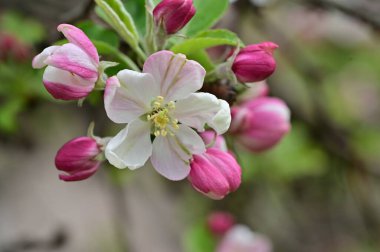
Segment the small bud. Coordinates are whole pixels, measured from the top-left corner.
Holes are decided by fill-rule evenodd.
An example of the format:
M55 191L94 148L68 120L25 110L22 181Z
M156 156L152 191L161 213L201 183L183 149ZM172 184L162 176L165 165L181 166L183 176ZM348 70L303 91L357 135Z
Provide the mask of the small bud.
M230 252L234 251L245 252L272 252L272 244L270 240L264 235L253 232L249 227L242 225L236 225L228 231L223 238L223 239L217 247L216 252Z
M232 69L236 76L239 81L244 82L256 82L264 80L270 76L274 72L276 68L276 62L273 56L274 50L279 46L271 42L263 42L263 43L251 45L246 47L240 51L236 57L232 66Z
M241 168L232 155L227 152L214 148L208 148L206 152L200 155L194 155L191 164L191 170L188 178L196 190L213 199L221 199L231 192L235 191L240 186L241 180Z
M60 174L59 177L61 180L68 181L77 181L86 179L94 174L98 169L101 162L95 158L102 152L100 146L95 139L88 137L79 137L70 141L63 145L57 153L55 160L55 164L58 170L68 173L68 175L64 174Z
M192 0L163 0L154 8L153 13L154 19L157 26L161 26L162 25L164 29L167 34L172 34L176 33L184 27L192 18L195 14L196 11Z
M214 212L208 217L207 221L207 225L210 230L213 234L218 235L220 236L225 234L235 223L235 219L234 218L230 213L224 212Z
M232 120L230 132L235 135L235 139L242 145L251 151L258 152L266 150L272 147L280 141L286 133L288 133L291 127L290 122L290 111L286 104L281 100L277 98L265 97L260 97L247 102L239 106L233 107L231 111Z

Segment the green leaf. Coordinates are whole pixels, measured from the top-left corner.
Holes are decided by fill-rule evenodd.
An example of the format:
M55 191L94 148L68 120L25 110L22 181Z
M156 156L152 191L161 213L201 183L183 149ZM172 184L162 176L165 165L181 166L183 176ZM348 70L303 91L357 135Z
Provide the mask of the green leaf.
M98 15L102 18L113 27L126 42L133 48L137 48L139 39L137 29L131 16L128 12L124 7L122 2L119 0L95 0L100 9L97 10Z
M215 67L213 63L208 54L204 51L198 51L198 52L187 55L187 58L193 60L197 61L199 63L204 67L207 72L212 71Z
M227 30L218 29L220 30L211 30L201 33L195 37L184 41L173 46L171 50L176 53L182 53L186 55L189 55L208 48L221 45L227 45L236 46L242 43L236 34Z
M146 19L145 21L146 17L145 0L133 0L135 1L129 0L122 0L124 4L125 7L134 19L139 34L143 36L145 33L145 29L146 23L145 25Z
M23 109L24 104L24 100L21 98L16 97L15 99L10 100L4 104L1 105L0 112L0 131L4 131L5 132L10 133L14 132L17 128L17 123L16 121L18 113Z
M196 9L196 14L187 25L183 31L187 36L193 36L215 25L224 14L227 10L229 5L229 0L194 0L194 5Z
M215 251L216 245L216 240L203 222L195 225L188 231L186 232L185 237L184 243L186 252L211 252Z

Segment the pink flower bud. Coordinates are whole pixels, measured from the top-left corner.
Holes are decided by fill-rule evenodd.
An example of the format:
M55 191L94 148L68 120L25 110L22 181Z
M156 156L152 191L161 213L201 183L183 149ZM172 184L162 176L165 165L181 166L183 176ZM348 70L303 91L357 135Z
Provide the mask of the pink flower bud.
M211 145L209 144L213 143L212 148L216 148L223 151L227 152L228 150L226 142L223 136L221 135L217 135L217 133L211 130L210 130L200 133L200 135L206 145Z
M154 18L155 22L158 26L162 25L165 30L166 34L173 34L177 32L183 28L192 18L195 14L196 11L192 0L163 0L154 8L153 13Z
M48 92L56 99L69 100L76 100L86 97L93 89L98 78L99 72L99 57L96 48L86 35L81 30L74 26L67 24L62 24L58 26L58 31L61 31L69 41L69 43L59 46L51 46L47 48L34 58L32 64L33 68L42 68L47 66L43 76L43 82Z
M241 168L232 155L227 152L214 148L208 148L205 153L198 155L194 155L191 164L191 170L188 178L195 189L213 199L221 199L231 192L235 191L240 186L241 180Z
M263 235L252 232L251 229L246 226L242 225L236 225L227 232L223 239L220 243L215 252L230 252L234 251L245 252L272 252L272 246L271 242L268 238Z
M256 82L264 80L270 76L274 72L276 68L276 62L273 55L274 50L279 46L271 42L263 42L263 43L251 45L246 47L240 51L236 57L234 62L232 66L232 69L239 81L244 82Z
M223 235L235 224L235 220L233 216L229 213L225 212L215 212L209 216L207 220L208 227L213 234L218 235Z
M288 133L291 127L290 122L290 112L286 104L281 100L277 98L265 97L261 97L245 103L239 106L233 107L231 111L232 121L230 129L230 132L235 135L235 139L243 146L254 152L258 152L266 150L278 143L286 133Z
M58 170L68 173L68 175L64 174L60 174L59 177L61 180L68 181L77 181L86 179L95 173L98 169L101 162L98 160L96 160L96 156L102 152L100 146L95 139L88 137L79 137L70 141L63 145L57 153L55 160L55 164Z

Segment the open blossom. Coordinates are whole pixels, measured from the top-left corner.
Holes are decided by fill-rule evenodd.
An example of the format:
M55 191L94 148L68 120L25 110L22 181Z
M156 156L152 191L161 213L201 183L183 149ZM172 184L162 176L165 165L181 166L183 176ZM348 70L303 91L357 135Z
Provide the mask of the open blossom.
M281 100L277 98L267 97L260 97L232 108L232 122L230 131L235 137L236 141L248 149L254 152L258 152L266 150L272 147L280 141L286 133L288 133L291 127L290 120L290 111L286 104Z
M177 32L183 28L192 18L195 14L196 11L192 0L163 0L154 8L153 13L154 19L157 25L162 25L165 30L166 34L173 34Z
M148 58L143 67L143 73L126 70L120 71L116 76L112 77L107 81L104 99L105 107L108 117L116 123L127 123L128 125L113 138L106 147L105 155L109 162L116 167L135 169L145 165L149 159L153 167L161 174L170 180L181 180L188 176L190 169L190 160L194 154L200 154L205 152L205 146L201 138L194 129L202 133L206 124L220 134L224 133L229 127L231 119L229 106L225 101L217 99L214 95L206 93L194 93L202 87L205 74L204 68L195 61L189 60L182 54L175 54L169 51L159 51Z
M274 72L276 68L276 62L273 56L274 50L279 46L271 42L262 42L264 43L250 45L244 48L240 51L236 57L232 66L232 70L240 82L258 82L264 80L270 76Z
M58 31L62 32L68 40L69 43L59 46L51 46L47 48L34 58L32 64L34 68L41 68L46 67L43 77L43 82L48 92L57 99L70 100L76 100L87 96L93 89L98 78L99 57L96 48L86 35L80 29L68 24L62 24L58 26Z
M246 226L242 225L236 225L230 229L225 235L216 250L216 252L272 252L272 244L268 238L260 234L254 233L251 229Z
M58 170L59 170L64 172L68 174L60 174L59 177L61 180L68 181L77 181L86 179L94 174L98 169L101 162L95 158L102 152L101 148L102 146L94 139L90 137L79 137L74 139L73 139L62 146L58 152L55 158L55 164Z

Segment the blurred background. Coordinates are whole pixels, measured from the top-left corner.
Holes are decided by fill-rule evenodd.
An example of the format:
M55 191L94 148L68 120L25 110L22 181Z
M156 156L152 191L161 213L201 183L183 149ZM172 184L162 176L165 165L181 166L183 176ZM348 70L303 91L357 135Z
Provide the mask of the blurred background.
M42 72L31 69L31 58L44 48L62 38L56 30L57 24L64 22L85 26L84 19L96 19L91 0L0 0L0 252L28 251L113 252L124 251L127 246L131 252L176 252L181 251L208 252L215 242L205 228L206 218L212 211L223 210L232 213L237 221L266 236L272 241L275 252L380 252L380 4L378 0L235 0L219 26L227 28L239 34L246 44L270 40L280 45L276 55L278 67L276 72L268 81L272 94L286 101L292 112L292 130L277 147L262 154L254 154L239 150L243 171L243 182L239 190L220 201L213 201L197 193L187 181L169 182L151 170L143 169L132 172L104 166L96 175L85 181L74 183L60 182L54 164L55 152L68 140L85 134L88 124L94 119L98 135L111 135L117 132L105 115L100 93L92 95L80 109L75 102L58 102L52 99L42 85ZM111 41L114 34L104 33ZM138 0L128 0L129 7Z

